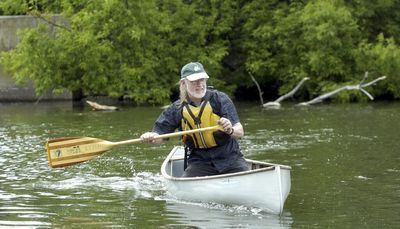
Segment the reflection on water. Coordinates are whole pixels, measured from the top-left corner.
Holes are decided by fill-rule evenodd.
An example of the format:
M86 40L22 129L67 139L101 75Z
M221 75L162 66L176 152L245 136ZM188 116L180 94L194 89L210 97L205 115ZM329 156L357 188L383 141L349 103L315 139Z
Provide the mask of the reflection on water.
M179 143L179 139L173 139L160 146L150 146L142 144L118 147L88 162L61 169L52 169L48 167L44 144L48 139L66 136L89 136L114 141L136 138L151 128L153 122L160 112L159 108L124 107L118 112L94 112L86 108L75 111L69 103L44 103L36 106L29 104L0 104L0 228L22 227L27 228L87 228L119 227L127 228L189 227L200 228L308 228L395 228L400 224L398 214L400 207L400 167L398 132L400 128L400 104L327 105L304 108L288 106L278 110L261 111L256 105L239 104L238 110L247 135L240 141L243 153L247 158L292 166L292 189L281 216L267 214L256 209L207 203L203 204L183 202L172 198L166 193L159 167L172 146Z
M179 201L173 201L169 200L166 205L167 215L177 221L176 225L185 225L200 228L265 228L278 229L291 228L292 220L290 213L286 211L280 216L278 215L265 213L256 208L250 208L242 206L229 206L212 203L194 203Z

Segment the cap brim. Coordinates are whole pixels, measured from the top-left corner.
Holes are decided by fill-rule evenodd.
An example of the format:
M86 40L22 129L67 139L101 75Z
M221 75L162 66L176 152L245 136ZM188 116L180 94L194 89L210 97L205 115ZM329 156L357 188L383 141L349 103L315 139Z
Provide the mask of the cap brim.
M202 72L198 73L192 74L188 76L185 78L183 79L186 79L190 81L195 81L200 79L204 79L204 78L208 79L210 77L206 74L208 73Z

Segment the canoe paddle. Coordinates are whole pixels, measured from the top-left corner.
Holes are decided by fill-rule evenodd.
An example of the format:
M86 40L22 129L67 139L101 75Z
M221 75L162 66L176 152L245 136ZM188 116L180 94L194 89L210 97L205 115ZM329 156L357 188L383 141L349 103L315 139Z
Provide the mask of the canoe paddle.
M91 159L101 154L115 146L117 146L142 142L140 138L116 142L107 141L100 139L88 137L66 137L62 138L53 139L49 140L46 145L48 156L48 160L49 164L52 168L63 167L83 162ZM159 135L154 138L156 139L161 139L184 135L199 132L207 131L211 131L221 129L219 125L215 126L197 129L182 131L171 133Z

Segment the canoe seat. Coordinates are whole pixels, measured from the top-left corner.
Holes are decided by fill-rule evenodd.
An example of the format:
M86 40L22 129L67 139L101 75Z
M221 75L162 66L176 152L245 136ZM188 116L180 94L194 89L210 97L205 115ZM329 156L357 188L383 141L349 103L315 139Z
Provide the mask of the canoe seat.
M254 170L262 168L272 168L275 166L271 165L262 164L254 163L249 163L249 168L252 170Z
M169 169L170 170L167 170L169 174L170 175L174 177L182 177L184 171L183 166L184 168L184 161L182 157L180 158L171 158L169 164L168 163Z

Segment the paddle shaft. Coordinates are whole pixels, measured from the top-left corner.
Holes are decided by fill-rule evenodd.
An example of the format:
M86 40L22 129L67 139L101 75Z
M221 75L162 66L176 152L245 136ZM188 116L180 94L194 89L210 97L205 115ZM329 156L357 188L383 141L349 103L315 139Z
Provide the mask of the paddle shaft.
M171 133L159 135L157 135L153 138L155 139L162 139L179 136L187 134L195 133L199 132L216 130L221 129L221 127L217 125L215 126L214 126L203 128L190 130L182 131ZM142 139L140 138L136 138L138 139L134 139L116 142L112 142L112 145L115 146L129 144L135 143L142 142Z
M62 138L50 140L47 143L47 149L49 165L54 168L57 167L63 167L83 162L91 159L96 156L101 154L115 146L142 142L141 138L135 139L116 142L105 141L100 139L84 137L82 138L75 138L71 137L69 138ZM221 126L213 126L204 128L182 131L166 134L158 135L153 138L155 139L168 138L188 134L205 131L209 131L221 129Z

